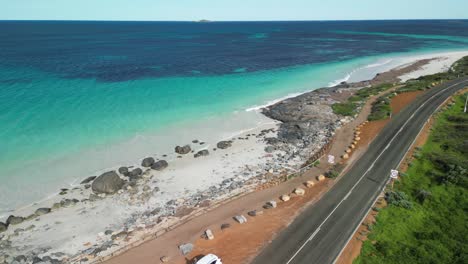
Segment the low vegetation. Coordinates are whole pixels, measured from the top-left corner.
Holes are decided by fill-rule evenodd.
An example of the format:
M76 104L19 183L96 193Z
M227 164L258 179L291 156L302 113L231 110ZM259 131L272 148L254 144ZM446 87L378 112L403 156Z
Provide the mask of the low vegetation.
M345 165L340 163L336 164L335 164L329 171L325 173L325 176L328 178L337 178L341 173L345 167Z
M392 110L390 106L391 100L389 96L382 96L384 97L379 97L373 104L371 109L371 113L369 114L368 119L369 121L380 120L385 119L390 117Z
M346 102L344 103L336 103L332 105L332 108L335 114L346 116L353 116L355 115L357 111L358 103L350 102Z
M388 206L380 210L368 238L364 243L360 255L354 262L356 264L395 263L468 263L468 232L467 228L468 218L467 210L468 206L468 143L468 114L462 113L467 94L456 97L456 103L437 115L431 134L426 144L421 148L417 149L411 165L408 170L395 185L394 189L385 193Z
M346 116L354 116L369 97L377 94L392 87L392 84L383 84L379 85L373 86L363 88L359 90L345 102L341 103L336 103L331 106L335 114Z
M448 72L424 76L417 79L407 81L403 86L397 88L394 93L390 93L378 98L374 104L373 104L371 113L368 119L369 121L382 120L390 117L391 113L390 100L396 94L413 91L429 89L443 82L468 75L468 57L465 57L455 63ZM382 84L379 85L363 88L359 90L345 102L332 105L332 108L335 114L346 116L353 116L358 112L360 108L370 96L376 95L383 91L387 90L395 86L392 84Z

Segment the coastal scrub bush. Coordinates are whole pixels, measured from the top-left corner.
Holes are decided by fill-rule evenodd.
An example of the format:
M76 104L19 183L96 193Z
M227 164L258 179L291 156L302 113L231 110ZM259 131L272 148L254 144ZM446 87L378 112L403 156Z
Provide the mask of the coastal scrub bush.
M433 194L430 191L422 189L421 189L417 191L416 197L421 204L423 204L427 198L431 196Z
M325 176L329 178L334 178L338 177L344 168L344 165L342 164L335 164L329 171L325 173Z
M368 119L369 121L382 120L388 118L391 114L390 99L387 97L379 97L373 104L372 106L370 116L369 114Z
M391 191L386 193L385 198L387 202L389 205L393 205L405 208L406 209L410 209L412 208L412 204L407 195L406 194L406 193L399 191Z
M350 102L346 102L344 103L336 103L332 105L333 112L336 114L344 116L354 116L356 113L358 105L357 103Z

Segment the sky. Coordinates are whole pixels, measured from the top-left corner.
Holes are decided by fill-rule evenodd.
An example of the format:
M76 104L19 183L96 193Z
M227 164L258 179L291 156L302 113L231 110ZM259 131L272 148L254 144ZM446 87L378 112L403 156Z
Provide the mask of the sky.
M204 19L217 21L298 20L355 20L378 19L468 19L468 0L0 0L0 20L102 20L189 21Z

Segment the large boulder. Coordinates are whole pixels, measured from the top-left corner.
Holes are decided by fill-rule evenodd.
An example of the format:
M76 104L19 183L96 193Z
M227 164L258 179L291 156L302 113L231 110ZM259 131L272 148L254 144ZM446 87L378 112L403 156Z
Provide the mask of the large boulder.
M207 156L209 155L209 151L205 149L203 150L201 150L197 152L194 156L196 158L203 156Z
M221 141L217 143L217 148L222 149L226 149L232 146L232 141Z
M122 188L125 183L125 181L121 179L115 171L111 171L104 173L95 179L92 184L92 191L98 194L103 193L108 194L112 194L116 192Z
M156 162L150 167L154 170L160 171L168 167L168 162L165 160L160 160Z
M187 153L191 152L191 147L188 145L184 145L186 146L176 146L175 148L175 152L179 154L189 154Z
M8 225L2 222L0 222L0 233L1 233L7 230L8 226Z
M22 223L24 221L24 217L10 215L7 220L6 223L8 225L16 225Z
M148 157L144 159L143 160L141 164L141 166L146 167L151 167L155 162L154 158L150 157Z

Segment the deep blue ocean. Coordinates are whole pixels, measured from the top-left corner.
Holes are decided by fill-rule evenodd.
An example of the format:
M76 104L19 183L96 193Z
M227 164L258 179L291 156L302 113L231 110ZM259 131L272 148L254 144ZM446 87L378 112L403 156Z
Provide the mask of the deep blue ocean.
M55 188L97 168L79 171L88 167L88 160L80 154L91 149L108 147L146 134L157 133L168 126L183 127L185 123L203 119L220 118L286 95L325 86L348 75L353 69L370 67L395 56L468 49L468 20L422 21L353 21L331 22L104 22L0 21L0 183L0 212L42 197ZM119 159L120 152L106 154L106 166ZM72 158L74 166L63 165ZM103 157L95 156L94 161Z

